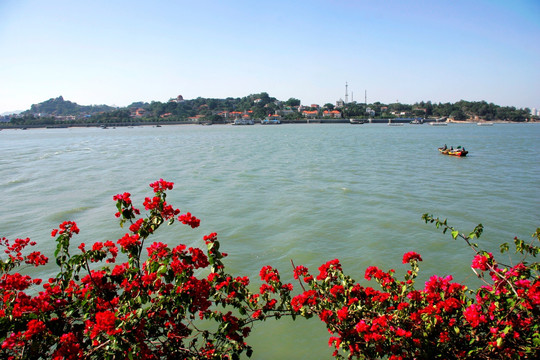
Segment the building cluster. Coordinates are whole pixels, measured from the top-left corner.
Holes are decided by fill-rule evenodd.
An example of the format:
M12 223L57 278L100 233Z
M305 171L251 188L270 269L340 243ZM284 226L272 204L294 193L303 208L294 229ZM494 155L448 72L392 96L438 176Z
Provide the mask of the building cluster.
M280 120L284 117L291 114L296 113L307 119L326 118L330 118L337 119L342 118L342 112L336 109L331 110L322 108L317 104L312 104L309 106L300 105L296 106L282 106L282 101L276 101L275 104L280 108L268 114L266 118L273 120ZM236 120L253 120L253 110L247 110L245 111L220 111L213 114L222 117L225 122L233 122ZM131 110L131 117L142 117L146 114L144 108L140 108ZM169 99L169 102L182 103L184 100L182 95L179 95L175 98ZM196 115L187 119L190 121L199 121L206 116L202 115ZM166 118L173 115L171 113L166 113L159 116L162 118ZM256 99L252 102L256 104L260 103L263 99ZM340 104L338 100L336 108L339 108ZM265 108L269 108L269 106L265 104Z

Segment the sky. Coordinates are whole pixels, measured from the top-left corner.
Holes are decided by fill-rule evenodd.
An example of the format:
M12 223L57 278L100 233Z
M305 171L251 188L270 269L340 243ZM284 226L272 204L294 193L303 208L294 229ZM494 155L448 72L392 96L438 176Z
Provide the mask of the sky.
M293 98L300 99L303 105L334 103L340 99L345 100L346 82L348 86L348 100L389 103L399 102L409 104L424 101L440 102L485 101L498 105L540 109L540 0L439 0L435 1L407 0L275 0L271 1L163 0L148 1L100 0L84 1L62 0L0 0L0 113L29 109L31 105L61 96L80 105L104 104L124 107L136 101L166 101L181 94L184 99L242 97L262 92L283 101Z

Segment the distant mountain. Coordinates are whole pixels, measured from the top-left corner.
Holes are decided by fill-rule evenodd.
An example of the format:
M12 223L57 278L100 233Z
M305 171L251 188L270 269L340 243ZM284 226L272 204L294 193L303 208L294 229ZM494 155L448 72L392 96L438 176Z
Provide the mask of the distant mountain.
M23 115L42 114L39 116L57 116L80 115L92 114L102 112L106 112L114 110L116 108L106 105L79 105L73 102L65 100L61 95L57 98L52 98L38 104L33 104L29 110L22 112Z

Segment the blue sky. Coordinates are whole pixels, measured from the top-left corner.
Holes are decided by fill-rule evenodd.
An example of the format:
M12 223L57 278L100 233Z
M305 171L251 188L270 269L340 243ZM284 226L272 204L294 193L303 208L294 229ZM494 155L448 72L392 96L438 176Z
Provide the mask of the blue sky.
M403 0L339 0L209 1L158 0L152 1L95 0L91 1L55 0L0 0L0 112L28 109L33 104L61 95L66 99L83 105L98 104L125 106L135 101L165 101L180 94L186 99L240 97L264 91L281 100L297 97L304 104L325 104L345 97L345 81L349 84L349 100L364 101L365 90L369 101L412 103L421 101L446 102L483 100L506 106L540 108L540 1L456 0L425 1Z

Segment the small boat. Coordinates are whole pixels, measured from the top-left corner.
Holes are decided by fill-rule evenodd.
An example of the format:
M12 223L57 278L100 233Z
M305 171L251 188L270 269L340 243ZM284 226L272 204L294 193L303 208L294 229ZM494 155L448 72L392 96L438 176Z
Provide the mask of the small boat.
M493 123L483 122L479 122L478 121L477 126L493 126Z
M414 125L419 125L423 124L423 119L415 119L411 121L408 123Z
M232 125L254 125L254 121L250 119L235 119Z
M281 123L280 120L276 119L264 119L262 120L261 121L261 125L277 125Z
M364 120L358 119L354 119L353 118L349 119L350 124L364 124L367 122Z
M455 149L451 148L450 148L445 147L447 146L443 147L438 148L441 154L460 157L465 157L468 153L468 151L464 150L466 149L459 146Z
M435 122L430 122L429 125L434 126L447 126L447 124L446 120L443 119L445 118L439 118L441 119L436 119Z

